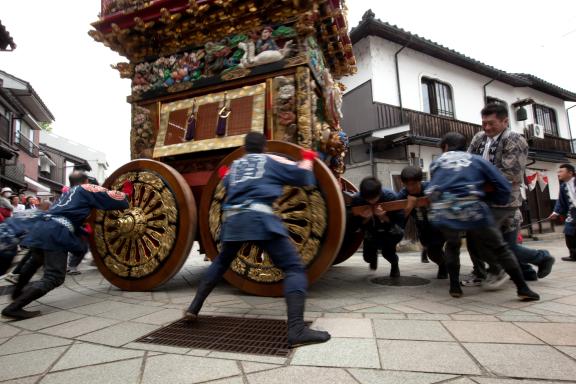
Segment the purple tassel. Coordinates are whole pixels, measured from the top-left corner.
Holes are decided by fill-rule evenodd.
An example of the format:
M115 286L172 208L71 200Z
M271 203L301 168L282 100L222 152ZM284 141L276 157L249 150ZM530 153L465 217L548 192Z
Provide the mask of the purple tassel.
M227 117L222 117L220 114L218 117L218 121L216 131L216 135L219 136L224 136L226 133Z
M189 118L187 124L187 128L185 136L185 141L189 141L193 140L195 135L196 121L195 116L192 114Z

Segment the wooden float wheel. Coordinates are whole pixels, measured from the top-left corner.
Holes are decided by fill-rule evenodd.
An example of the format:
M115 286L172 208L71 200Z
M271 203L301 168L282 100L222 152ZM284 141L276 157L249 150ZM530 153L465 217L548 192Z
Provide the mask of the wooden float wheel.
M103 211L98 209L92 216L93 235L91 239L91 250L98 269L109 282L123 290L132 291L145 291L150 290L166 282L180 270L190 252L196 234L197 222L196 204L190 188L183 177L170 166L153 160L136 160L122 166L107 179L103 186L109 189L120 190L127 179L134 184L134 192L130 199L130 207L125 210Z
M332 264L339 250L343 238L345 222L345 207L340 185L326 165L321 160L314 160L314 172L318 186L302 187L285 186L283 195L273 204L274 213L281 217L289 232L291 240L296 247L306 268L309 284L313 283L321 277ZM269 256L254 244L246 242L224 277L229 283L248 293L263 296L279 296L283 294L282 288L283 274L272 262ZM200 235L208 257L213 260L218 254L221 246L220 237L222 206L226 192L216 171L209 180L202 194L199 219ZM267 145L269 153L280 155L292 160L299 160L301 147L287 142L269 141ZM246 154L240 147L222 160L220 164L229 166L232 162Z
M348 259L358 250L364 239L364 234L362 230L358 230L348 225L348 217L342 245L338 254L333 263L335 265L342 263ZM351 195L358 192L358 188L345 178L341 177L340 180L341 187L346 206L349 206L351 201Z

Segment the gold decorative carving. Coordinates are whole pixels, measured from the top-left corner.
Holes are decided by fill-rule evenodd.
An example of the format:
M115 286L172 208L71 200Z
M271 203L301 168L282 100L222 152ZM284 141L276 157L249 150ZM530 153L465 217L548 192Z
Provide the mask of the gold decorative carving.
M160 127L153 156L156 158L173 155L242 146L245 134L239 135L211 138L211 139L186 141L176 144L164 145L168 128L169 117L171 112L189 108L192 108L194 104L198 107L204 104L216 103L220 103L247 96L253 96L253 105L251 131L264 132L265 102L265 95L266 85L263 83L252 86L247 86L236 89L168 103L162 105L160 115Z
M281 197L273 204L273 209L276 215L280 216L289 231L290 237L302 258L303 263L306 267L312 263L320 250L321 243L326 227L327 214L325 202L319 190L315 187L296 187L286 186ZM239 252L237 257L231 265L231 269L236 273L256 282L273 283L281 281L284 277L282 271L274 265L269 255L252 243L246 242ZM209 228L213 237L218 244L218 249L221 250L221 244L220 240L221 226L222 204L225 198L225 190L221 182L215 190L209 213Z
M296 84L297 90L296 95L296 99L298 122L298 144L306 148L311 148L312 142L312 116L310 94L311 90L310 85L311 78L310 71L307 67L298 67L296 73Z
M122 277L142 278L155 272L161 264L170 254L176 239L176 226L178 215L175 197L171 190L167 188L160 176L152 171L128 172L119 178L112 184L112 189L120 189L126 180L130 180L134 186L134 193L130 201L130 207L122 211L97 211L94 230L95 242L98 253L103 256L105 265L115 274Z
M150 110L132 103L132 127L130 136L131 152L131 159L147 158L151 159L155 141L153 123Z

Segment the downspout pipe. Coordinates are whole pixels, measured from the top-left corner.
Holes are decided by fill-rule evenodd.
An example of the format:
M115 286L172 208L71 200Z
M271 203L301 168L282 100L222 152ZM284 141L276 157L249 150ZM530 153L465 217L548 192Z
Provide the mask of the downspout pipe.
M483 86L483 90L484 104L487 104L487 86L497 79L491 79L491 80L484 84Z
M408 47L412 40L412 36L409 41L405 44L398 50L395 52L394 57L396 74L398 98L400 111L400 120L402 125L404 122L403 109L403 105L401 91L401 87L399 69L399 65L398 56L404 49Z
M570 109L576 107L576 104L566 109L567 118L568 124L569 134L570 140L570 144L571 152L574 153L575 153L575 149L573 143L573 138L571 129L570 116L568 112Z

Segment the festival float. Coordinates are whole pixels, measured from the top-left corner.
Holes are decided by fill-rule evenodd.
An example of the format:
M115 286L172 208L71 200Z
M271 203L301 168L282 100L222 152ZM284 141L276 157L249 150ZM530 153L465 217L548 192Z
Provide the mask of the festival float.
M123 290L150 290L166 282L179 271L189 254L194 241L199 241L202 251L211 259L217 257L225 191L216 170L243 155L242 145L245 134L251 131L262 132L269 140L268 151L298 161L301 148L313 149L321 155L313 164L318 186L302 188L288 187L272 207L285 223L306 267L310 283L314 283L334 264L344 261L356 251L362 239L361 234L346 232L346 197L357 189L343 177L348 140L340 124L343 86L337 80L356 71L351 41L347 32L346 8L343 0L276 0L102 0L101 14L89 34L93 39L125 57L127 61L113 65L122 78L131 79L131 93L126 100L132 105L130 144L131 161L114 172L105 183L107 188L119 189L127 179L133 183L135 190L127 211L97 211L93 216L94 234L91 247L97 266L106 279ZM283 274L259 248L247 242L225 276L229 283L248 293L269 296L281 296Z

